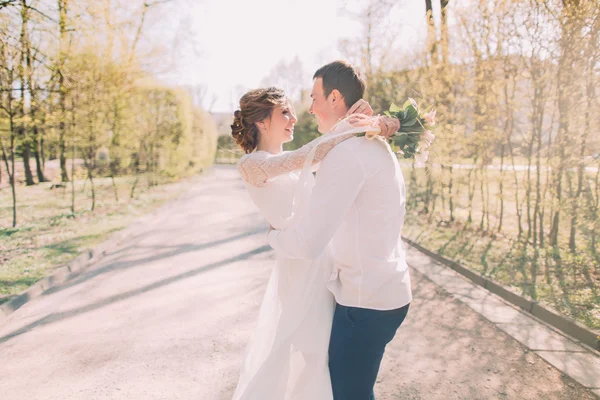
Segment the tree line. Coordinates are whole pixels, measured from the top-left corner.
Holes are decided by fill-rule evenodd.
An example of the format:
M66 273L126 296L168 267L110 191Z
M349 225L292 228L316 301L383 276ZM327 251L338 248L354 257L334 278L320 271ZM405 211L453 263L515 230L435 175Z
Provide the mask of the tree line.
M362 28L357 37L341 41L340 48L345 58L361 68L367 80L367 99L377 112L386 111L391 101L402 102L409 96L425 106L433 106L438 110L436 137L428 165L417 165L403 158L408 194L407 212L412 216L418 215L423 226L450 231L450 236L469 234L471 244L478 237L493 243L506 243L504 265L480 271L498 280L504 274L505 282L535 300L551 296L556 299L554 306L576 317L578 312L589 316L595 313L600 302L600 252L598 240L600 224L600 139L594 133L600 128L600 107L597 92L600 81L600 3L592 0L478 0L468 3L425 0L423 17L427 29L417 51L401 44L418 39L400 36L394 30L393 9L404 4L386 0L357 2L355 15ZM295 130L295 138L288 148L296 148L317 136L314 118L303 110Z
M595 133L600 127L600 117L597 90L600 80L600 3L592 0L526 0L476 1L467 6L450 8L447 0L439 1L438 18L434 19L431 0L426 0L427 42L425 50L412 65L401 69L387 69L385 60L375 59L367 50L362 53L363 60L372 60L363 66L370 82L368 98L374 108L385 109L390 99L414 97L426 105L432 104L437 108L439 124L432 162L423 170L412 164L408 178L410 196L409 210L427 217L427 221L454 229L478 232L483 236L502 239L513 244L519 260L512 283L524 294L536 300L557 289L557 307L571 310L579 308L591 313L600 302L600 255L598 245L600 222L600 141Z
M75 160L82 160L84 178L89 181L91 190L91 210L95 207L94 179L100 176L113 178L124 175L133 176L129 196L133 197L141 177L149 186L156 185L160 176L177 177L198 170L213 161L216 144L216 128L210 116L194 103L189 90L167 86L156 79L149 65L163 62L166 52L144 41L144 33L151 23L153 13L160 12L165 0L130 2L123 0L17 0L0 2L0 148L3 168L9 180L13 201L13 227L17 225L17 201L20 179L25 186L47 182L45 167L47 160L58 160L61 185L74 180L76 170ZM73 183L71 212L75 213L74 188ZM21 162L23 173L18 176ZM115 201L119 197L115 187Z

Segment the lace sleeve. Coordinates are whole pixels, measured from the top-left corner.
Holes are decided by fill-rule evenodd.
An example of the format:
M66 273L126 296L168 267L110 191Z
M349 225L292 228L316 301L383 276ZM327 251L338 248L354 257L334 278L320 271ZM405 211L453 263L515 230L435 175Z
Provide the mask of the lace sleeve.
M265 185L268 180L293 171L302 169L304 163L307 156L315 145L311 142L299 149L274 155L261 151L256 152L246 155L238 162L237 167L242 178L251 185L257 187L261 187ZM317 147L314 159L312 164L314 165L320 162L327 154L331 149L341 142L350 138L356 136L356 132L334 136L329 140L325 139L316 144ZM344 128L348 128L348 125L339 127L335 130L339 132ZM327 133L330 134L335 133L335 131Z

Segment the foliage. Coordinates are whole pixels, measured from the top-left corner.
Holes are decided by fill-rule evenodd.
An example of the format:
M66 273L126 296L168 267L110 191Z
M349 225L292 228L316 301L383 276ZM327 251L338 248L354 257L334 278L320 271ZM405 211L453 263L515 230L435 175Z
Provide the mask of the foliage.
M137 177L132 185L131 197L135 192L140 175L147 175L149 185L155 185L160 177L179 178L199 171L214 161L217 131L211 116L192 104L191 93L162 84L155 79L147 67L165 56L161 49L144 40L143 33L154 12L161 9L161 2L137 5L121 0L94 2L88 0L44 2L21 0L8 4L0 13L0 135L3 150L4 171L10 179L0 182L0 186L10 182L13 193L13 227L17 224L18 185L22 182L29 186L46 181L45 163L54 159L60 160L60 180L63 184L72 179L67 172L67 159L82 159L92 190L90 210L95 208L94 178L106 176L113 178L130 174ZM15 159L24 171L15 171ZM76 213L73 189L72 214ZM31 161L35 161L35 171L31 166Z
M474 1L469 3L440 1L440 19L423 14L422 21L428 28L424 49L411 54L397 49L406 40L391 27L384 31L395 37L391 41L382 39L382 33L372 29L386 20L386 16L371 10L389 10L389 6L371 0L363 4L361 35L344 41L354 45L341 47L347 58L359 64L368 82L367 99L376 111L387 109L389 99L412 97L423 103L435 105L438 115L435 144L431 148L432 161L423 171L413 165L407 168L408 214L416 217L407 221L413 239L429 244L434 249L454 249L444 253L478 270L488 264L493 278L535 300L547 303L597 329L600 319L600 250L598 242L600 222L600 141L594 133L600 128L598 89L600 81L600 3L593 0ZM486 247L477 247L477 237L488 240L501 257L486 259Z

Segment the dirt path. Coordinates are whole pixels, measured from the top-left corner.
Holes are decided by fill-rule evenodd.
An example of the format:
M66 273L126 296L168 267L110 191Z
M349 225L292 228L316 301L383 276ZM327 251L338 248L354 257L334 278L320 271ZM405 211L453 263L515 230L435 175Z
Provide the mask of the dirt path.
M266 245L266 225L250 201L234 169L230 167L216 167L200 184L191 188L184 198L172 203L151 219L151 223L97 265L69 283L58 287L17 310L0 327L0 397L4 400L65 399L192 399L211 400L230 399L235 385L245 346L253 327L274 254ZM414 270L412 275L415 298L406 322L387 350L376 389L377 399L594 399L592 395L466 306Z

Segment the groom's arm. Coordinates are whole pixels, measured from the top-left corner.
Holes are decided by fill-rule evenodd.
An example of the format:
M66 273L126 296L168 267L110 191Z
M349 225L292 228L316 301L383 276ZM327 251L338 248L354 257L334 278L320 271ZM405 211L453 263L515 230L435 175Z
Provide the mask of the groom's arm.
M340 226L346 215L353 206L356 198L365 181L365 171L359 158L354 155L350 149L340 147L336 147L323 159L309 202L307 215L294 227L283 231L273 230L268 233L269 246L290 258L307 259L315 259L321 254Z

